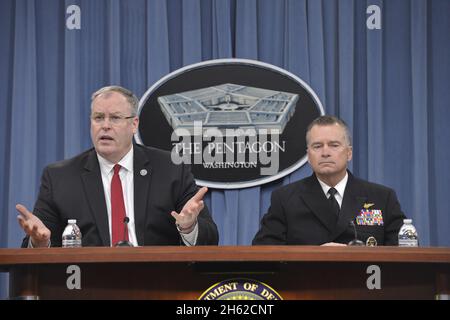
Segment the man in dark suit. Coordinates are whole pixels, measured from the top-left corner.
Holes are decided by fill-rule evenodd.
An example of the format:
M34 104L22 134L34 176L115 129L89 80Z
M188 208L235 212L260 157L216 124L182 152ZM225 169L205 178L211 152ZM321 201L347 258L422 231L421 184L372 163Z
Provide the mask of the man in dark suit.
M111 86L100 89L93 94L91 108L91 136L94 147L73 158L53 164L44 169L39 195L32 214L22 205L17 205L19 223L27 234L22 247L35 247L61 246L63 231L69 219L76 219L81 230L83 246L113 246L120 240L128 240L134 245L215 245L219 242L217 228L203 202L203 197L208 188L198 190L188 166L173 164L169 152L137 145L132 142L133 135L137 132L139 120L137 113L138 101L134 94L122 87ZM126 228L125 219L130 220Z
M397 235L405 217L402 212L394 191L384 186L368 182L354 177L347 169L347 164L352 158L351 138L347 125L340 119L330 116L321 116L313 121L308 128L306 136L308 161L314 172L311 176L283 187L272 193L271 205L261 222L261 227L253 240L253 245L345 245L354 239L354 226L359 240L369 245L398 245Z

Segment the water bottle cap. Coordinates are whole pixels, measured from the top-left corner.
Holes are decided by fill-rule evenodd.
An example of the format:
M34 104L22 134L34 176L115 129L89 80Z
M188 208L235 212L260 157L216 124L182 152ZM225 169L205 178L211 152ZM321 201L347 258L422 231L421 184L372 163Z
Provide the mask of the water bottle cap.
M69 219L68 222L70 224L76 224L77 220L75 219Z
M412 219L404 219L403 222L407 224L411 224L412 223Z

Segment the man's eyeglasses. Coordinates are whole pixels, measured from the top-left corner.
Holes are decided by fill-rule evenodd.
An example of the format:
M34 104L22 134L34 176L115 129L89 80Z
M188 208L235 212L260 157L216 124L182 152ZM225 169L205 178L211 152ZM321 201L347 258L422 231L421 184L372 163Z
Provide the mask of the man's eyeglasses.
M104 122L106 118L108 118L110 123L114 125L120 124L121 123L125 120L134 118L136 116L128 116L126 117L118 115L111 115L107 117L103 114L96 114L91 116L91 119L94 123L99 124L105 123Z

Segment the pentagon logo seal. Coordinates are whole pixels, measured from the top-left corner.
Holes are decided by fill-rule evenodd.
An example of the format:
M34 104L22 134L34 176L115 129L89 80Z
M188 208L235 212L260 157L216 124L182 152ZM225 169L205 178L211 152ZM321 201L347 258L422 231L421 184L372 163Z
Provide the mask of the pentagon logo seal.
M288 71L273 65L254 60L242 59L216 59L185 66L166 75L153 84L141 98L139 106L139 128L134 137L137 143L158 148L170 152L173 164L190 164L197 185L223 189L239 189L261 185L281 178L295 171L307 162L306 143L303 137L310 122L325 112L318 96L307 83Z

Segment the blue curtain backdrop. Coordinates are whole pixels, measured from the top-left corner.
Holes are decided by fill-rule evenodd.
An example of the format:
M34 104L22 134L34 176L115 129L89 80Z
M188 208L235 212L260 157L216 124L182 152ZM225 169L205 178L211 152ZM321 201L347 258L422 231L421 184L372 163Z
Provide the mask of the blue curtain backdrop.
M270 63L290 71L310 84L321 100L327 113L340 116L350 125L354 138L354 158L350 167L357 176L392 187L396 190L404 212L415 221L422 245L450 246L450 197L446 194L450 183L449 157L450 121L450 1L446 0L209 0L136 0L130 1L108 0L0 0L0 247L18 247L24 234L17 226L15 204L20 202L32 209L36 198L41 172L45 165L74 155L91 146L89 131L90 96L97 88L111 84L120 84L141 95L156 81L168 73L188 64L218 58L248 58ZM207 203L219 228L221 245L249 245L258 228L260 219L269 206L271 191L278 187L309 175L311 171L307 165L288 176L265 186L236 190L213 190L208 194ZM81 8L81 30L71 30L66 27L67 7L74 4ZM366 11L369 5L377 5L381 10L381 30L367 29L366 21L370 15ZM0 298L6 295L6 276L0 277Z

